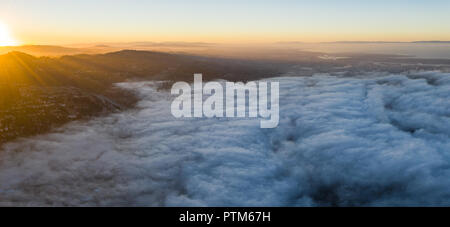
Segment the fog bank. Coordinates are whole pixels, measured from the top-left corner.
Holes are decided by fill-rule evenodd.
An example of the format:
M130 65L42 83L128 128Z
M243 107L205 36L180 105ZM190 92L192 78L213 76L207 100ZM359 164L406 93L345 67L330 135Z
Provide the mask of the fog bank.
M319 206L450 205L450 74L431 72L403 75L375 73L353 78L337 77L324 74L311 77L295 77L295 71L271 80L280 81L280 125L274 129L260 129L258 119L175 119L170 113L171 96L168 92L158 91L154 82L122 83L117 86L137 92L142 100L134 110L67 125L49 134L23 139L4 145L0 154L0 205L31 205L112 206Z

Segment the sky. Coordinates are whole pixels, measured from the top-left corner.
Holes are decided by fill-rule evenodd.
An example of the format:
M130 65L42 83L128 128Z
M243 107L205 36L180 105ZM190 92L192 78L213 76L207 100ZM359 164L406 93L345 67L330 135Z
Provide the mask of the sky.
M427 40L450 40L450 0L380 0L376 1L336 0L317 0L313 1L297 0L217 0L213 1L201 0L95 0L0 0L0 23L6 24L15 40L23 44L70 44L92 42L174 41L234 43L239 42L252 43L303 41L304 42L353 41L404 41Z

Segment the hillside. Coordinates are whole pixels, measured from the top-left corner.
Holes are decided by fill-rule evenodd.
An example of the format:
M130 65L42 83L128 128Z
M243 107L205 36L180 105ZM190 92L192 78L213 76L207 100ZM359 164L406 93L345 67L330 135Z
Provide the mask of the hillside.
M20 52L11 52L0 57L0 144L18 137L42 133L70 121L84 119L101 114L116 112L133 106L136 101L134 94L114 87L114 83L130 80L165 80L171 82L178 80L192 80L192 74L200 72L205 74L205 80L217 78L223 78L231 80L247 80L272 75L277 72L279 66L261 63L196 57L184 55L176 55L156 52L136 51L124 51L95 55L74 55L57 58L45 57L36 57Z

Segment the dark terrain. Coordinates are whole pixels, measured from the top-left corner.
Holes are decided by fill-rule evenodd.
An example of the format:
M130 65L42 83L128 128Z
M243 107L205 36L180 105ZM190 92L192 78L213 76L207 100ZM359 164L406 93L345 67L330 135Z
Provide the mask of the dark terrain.
M246 81L277 76L281 74L297 76L310 76L316 73L328 73L346 76L353 76L373 71L394 73L427 70L449 71L450 59L422 59L391 55L349 54L341 54L342 58L338 56L329 56L322 53L292 51L238 58L205 57L185 54L171 54L159 52L124 50L117 52L93 55L72 55L55 58L49 57L36 57L20 52L11 52L0 57L0 144L20 137L43 133L70 121L87 119L90 117L120 111L134 106L138 99L132 93L116 88L113 84L118 82L140 80L160 80L167 81L161 89L168 89L174 81L192 81L194 73L202 73L204 80L222 79L233 81Z
M0 144L22 136L27 136L42 133L73 120L80 120L99 115L123 110L132 107L137 100L134 94L119 89L113 86L114 83L133 80L167 80L169 85L176 80L192 81L193 73L203 72L205 80L217 78L232 80L245 80L271 76L281 72L281 64L263 64L259 62L251 61L226 60L141 51L121 51L112 53L97 55L82 55L66 56L58 58L40 57L39 58L20 52L13 52L0 56Z

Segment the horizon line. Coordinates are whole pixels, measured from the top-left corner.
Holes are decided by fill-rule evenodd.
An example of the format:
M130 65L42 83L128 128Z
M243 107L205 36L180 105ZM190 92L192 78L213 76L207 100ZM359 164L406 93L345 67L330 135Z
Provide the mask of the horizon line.
M248 44L360 44L379 43L381 44L398 43L450 43L450 40L427 40L405 41L375 41L345 40L339 41L317 42L293 41L288 41L266 42L238 42L234 43L220 42L205 42L199 41L195 42L185 41L136 41L112 42L107 41L103 42L81 43L54 44L27 43L16 45L0 46L0 48L14 47L33 46L62 46L91 45L102 45L111 44L109 45L118 44L126 44L130 45L135 44L154 44L152 45L171 44L175 45L184 44L211 45Z

